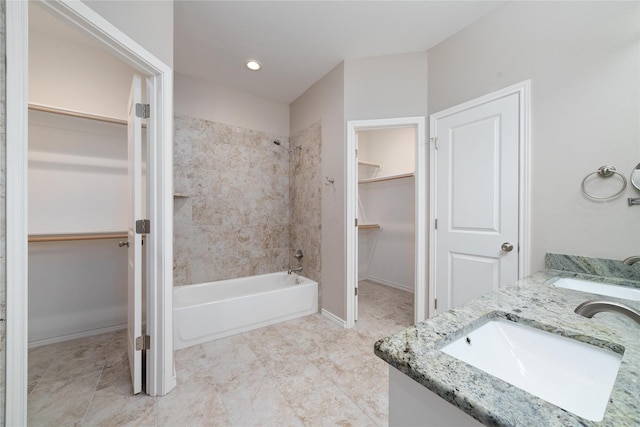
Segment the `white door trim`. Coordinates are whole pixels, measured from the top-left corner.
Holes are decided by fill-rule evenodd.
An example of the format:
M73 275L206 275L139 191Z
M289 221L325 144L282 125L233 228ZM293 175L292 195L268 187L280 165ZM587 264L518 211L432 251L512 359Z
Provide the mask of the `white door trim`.
M152 395L164 395L174 387L172 327L172 173L173 79L171 68L151 54L83 3L69 0L40 2L57 16L97 41L114 55L141 73L149 76L149 83L153 89L149 95L152 115L147 124L149 135L149 188L148 215L151 220L152 233L148 238L149 269L148 328L151 338L152 369L148 369L147 392ZM7 192L6 196L7 308L7 338L5 421L7 425L27 425L27 347L28 331L27 318L28 303L27 278L28 248L27 163L28 47L28 2L6 2L7 86L6 107L7 167L6 172Z
M437 156L436 143L434 139L437 132L437 120L509 95L519 94L519 166L518 235L519 241L518 264L518 279L530 275L530 229L531 225L530 200L531 189L530 184L531 165L530 146L530 91L531 81L527 80L488 94L430 115L430 161L429 182L430 220L429 231L431 236L429 246L429 288L429 313L435 313L435 258L436 254L435 223L437 208L436 178L437 174Z
M426 165L425 156L426 152L425 143L425 117L408 117L402 118L363 120L347 121L346 168L347 173L346 188L346 244L347 248L346 279L346 327L351 329L355 324L354 295L355 291L358 260L356 258L357 230L354 221L357 216L357 184L356 132L363 130L414 126L416 130L415 166L415 288L414 319L416 323L426 318L425 308L426 276L426 212L425 189Z

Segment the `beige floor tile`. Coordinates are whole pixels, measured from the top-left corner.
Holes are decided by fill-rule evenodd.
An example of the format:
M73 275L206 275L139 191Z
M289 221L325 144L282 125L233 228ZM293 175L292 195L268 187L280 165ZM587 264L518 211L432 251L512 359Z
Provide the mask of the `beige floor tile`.
M126 332L122 331L30 349L29 355L29 424L36 426L231 426L235 427L270 426L384 426L388 424L388 365L373 354L375 340L411 325L413 318L413 295L367 281L360 283L360 305L359 320L355 328L347 330L316 314L174 352L178 385L168 396L155 398L144 395L132 395L129 367L126 352Z

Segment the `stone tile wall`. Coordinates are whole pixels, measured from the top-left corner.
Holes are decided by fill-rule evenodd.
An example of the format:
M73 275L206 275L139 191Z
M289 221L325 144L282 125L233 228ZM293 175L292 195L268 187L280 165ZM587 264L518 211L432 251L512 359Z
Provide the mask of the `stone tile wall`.
M5 425L5 400L6 338L6 243L6 200L5 196L6 168L6 128L5 124L6 100L6 79L5 6L5 2L0 2L0 426Z
M285 270L289 264L289 159L287 138L262 132L184 116L176 116L175 121L174 162L174 190L178 195L174 200L174 284L179 285L199 283L248 276ZM277 139L282 143L278 146L272 142Z
M321 126L318 122L290 137L290 147L302 147L291 152L290 157L290 171L289 175L290 189L290 203L291 215L290 228L291 266L296 266L297 262L293 255L297 249L302 249L304 256L302 263L303 268L302 275L318 282L319 286L319 307L322 307L322 285L320 281L321 263L321 197L322 193L321 158Z

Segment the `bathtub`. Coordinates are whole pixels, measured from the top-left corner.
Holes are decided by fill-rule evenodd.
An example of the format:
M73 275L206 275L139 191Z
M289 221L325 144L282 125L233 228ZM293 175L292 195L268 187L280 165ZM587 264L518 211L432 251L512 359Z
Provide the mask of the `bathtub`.
M318 308L318 283L294 273L288 275L286 271L262 275L198 284L175 287L173 291L174 335L174 349L179 349L281 322L317 312Z

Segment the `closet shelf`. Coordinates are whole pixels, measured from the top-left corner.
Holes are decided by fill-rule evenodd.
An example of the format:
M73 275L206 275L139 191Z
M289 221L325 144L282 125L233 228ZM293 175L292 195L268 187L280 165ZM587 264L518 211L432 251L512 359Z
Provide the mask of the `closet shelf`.
M121 232L117 232L75 233L53 234L37 234L29 235L28 242L32 243L39 242L77 241L88 240L120 239L124 239L128 238L128 234L125 230Z
M358 184L363 184L383 181L401 179L407 178L414 177L414 173L406 173L408 174L403 174L387 176L382 177L372 178L360 180L359 179Z
M360 224L356 227L358 227L358 230L366 230L379 229L381 228L380 224Z
M373 167L377 168L381 168L381 165L375 163L364 161L360 161L359 159L358 164L358 165L365 166Z

